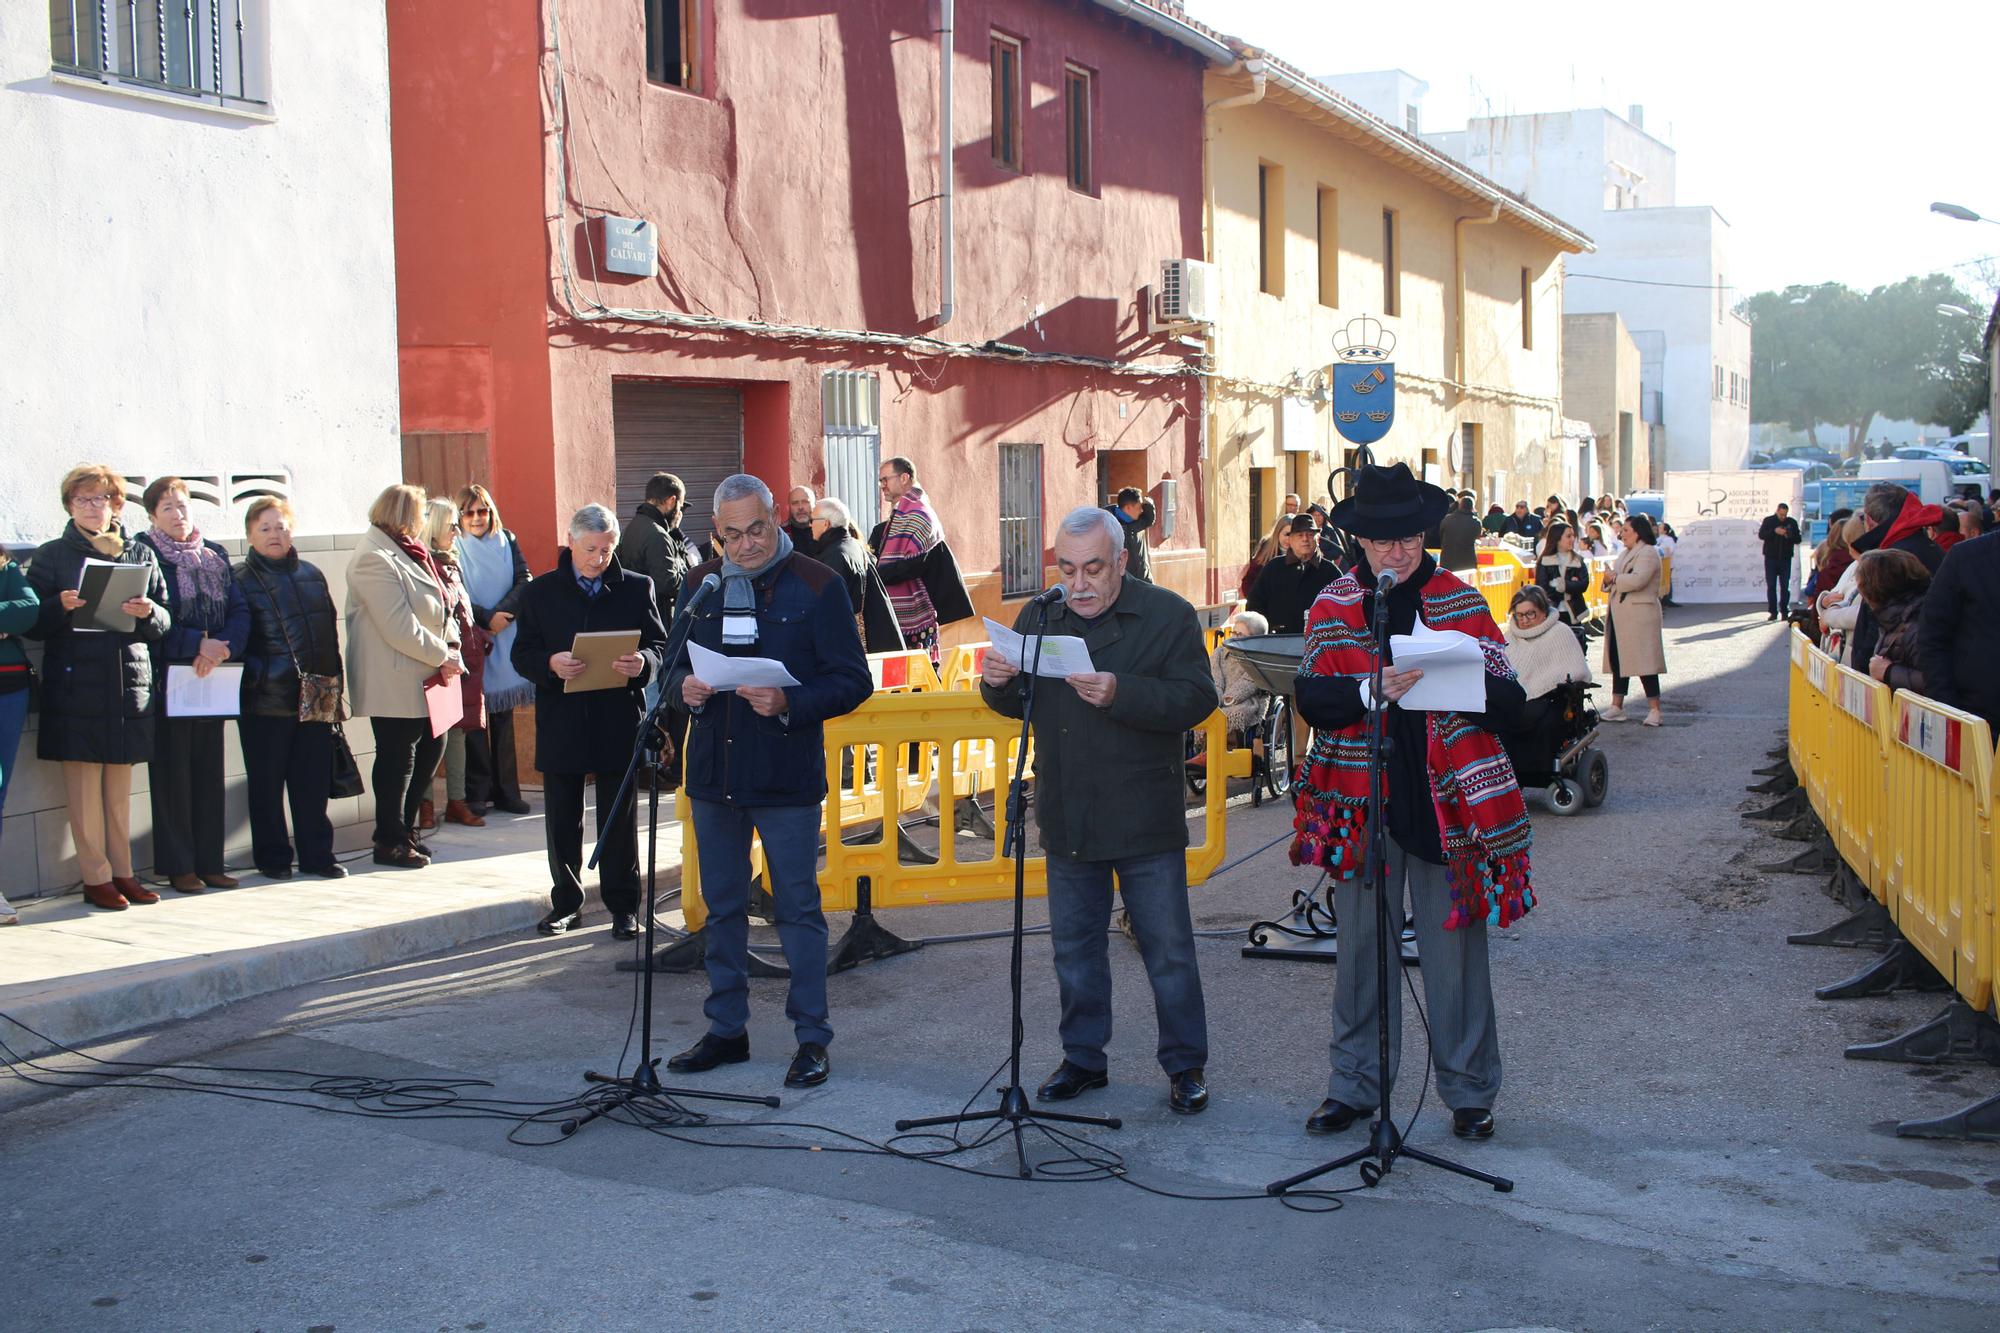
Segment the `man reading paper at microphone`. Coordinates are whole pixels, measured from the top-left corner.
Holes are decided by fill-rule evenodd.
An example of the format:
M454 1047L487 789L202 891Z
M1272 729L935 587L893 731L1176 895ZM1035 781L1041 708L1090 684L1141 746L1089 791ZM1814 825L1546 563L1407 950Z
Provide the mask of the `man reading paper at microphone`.
M725 555L691 570L680 592L679 613L692 616L687 649L672 666L665 688L684 702L691 714L683 772L697 840L702 892L710 915L705 926L709 1032L668 1063L674 1073L698 1072L748 1059L748 907L752 834L761 835L783 952L791 974L786 1012L799 1045L784 1082L798 1088L823 1083L830 1073L826 971L828 936L816 875L821 808L827 790L823 722L857 709L872 693L871 675L844 583L831 567L794 551L765 483L740 473L724 480L714 493L714 525ZM731 659L764 659L788 672L792 685L745 683L723 692L693 665L696 648ZM769 665L757 664L744 678L772 677Z
M1363 878L1367 838L1386 835L1389 920L1402 920L1405 881L1417 935L1439 1092L1459 1137L1489 1138L1502 1069L1488 968L1487 928L1509 926L1533 905L1529 882L1529 821L1509 762L1494 732L1514 724L1526 703L1482 594L1436 564L1424 548L1424 535L1447 511L1446 494L1398 465L1362 468L1352 495L1332 510L1332 524L1356 538L1359 558L1350 572L1325 587L1308 613L1303 658L1294 693L1299 713L1314 729L1312 746L1297 785L1293 864L1324 868L1333 879L1341 944L1332 1011L1331 1073L1327 1098L1305 1123L1311 1133L1340 1133L1377 1108L1381 1086L1377 1030L1376 911ZM1395 664L1398 643L1435 650L1428 631L1457 631L1475 640L1485 671L1465 697L1433 701L1465 711L1421 711L1424 670ZM1384 829L1366 828L1370 780L1367 694L1376 656L1372 619L1377 598L1386 598L1391 651L1382 678L1386 736ZM1399 1058L1401 987L1393 978L1388 986L1391 1065Z
M1093 670L1038 682L1033 720L1036 823L1046 860L1048 904L1061 1004L1062 1063L1037 1091L1040 1100L1065 1100L1108 1084L1106 1047L1112 1030L1107 935L1115 877L1155 995L1159 1061L1168 1078L1168 1107L1181 1115L1206 1108L1207 1030L1188 901L1183 736L1214 712L1218 701L1196 612L1175 593L1129 576L1122 526L1110 512L1089 505L1072 511L1057 528L1053 551L1063 582L1020 611L1014 629L1031 636L1048 604L1047 633L1080 638ZM996 643L983 660L981 691L988 706L1005 717L1021 717L1020 663L1005 659ZM1033 661L1032 641L1021 650Z

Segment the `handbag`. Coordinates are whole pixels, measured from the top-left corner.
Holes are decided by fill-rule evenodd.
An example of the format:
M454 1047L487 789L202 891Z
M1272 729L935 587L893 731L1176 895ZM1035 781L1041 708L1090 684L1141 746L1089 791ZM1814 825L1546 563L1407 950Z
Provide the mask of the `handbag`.
M333 750L332 771L329 793L330 798L358 797L366 791L356 759L345 737L340 722L332 722Z
M300 722L338 723L348 717L344 702L343 680L340 676L304 672L281 613L275 617L299 682L299 699L297 717ZM259 582L271 597L275 609L278 600L261 571L252 570Z
M929 551L922 579L940 625L949 625L972 617L975 613L969 591L948 543L941 540Z

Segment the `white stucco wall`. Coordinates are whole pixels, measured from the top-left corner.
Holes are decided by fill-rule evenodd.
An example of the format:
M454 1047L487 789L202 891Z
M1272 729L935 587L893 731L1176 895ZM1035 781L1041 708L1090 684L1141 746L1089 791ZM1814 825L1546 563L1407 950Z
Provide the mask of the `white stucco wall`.
M288 469L302 533L351 532L365 526L365 507L382 486L400 479L386 28L381 4L269 5L268 117L258 118L52 79L47 6L0 4L0 142L7 146L6 184L0 196L0 444L8 485L0 490L0 541L43 541L61 521L57 483L68 466L88 458L141 475L220 475ZM205 525L231 526L217 513Z

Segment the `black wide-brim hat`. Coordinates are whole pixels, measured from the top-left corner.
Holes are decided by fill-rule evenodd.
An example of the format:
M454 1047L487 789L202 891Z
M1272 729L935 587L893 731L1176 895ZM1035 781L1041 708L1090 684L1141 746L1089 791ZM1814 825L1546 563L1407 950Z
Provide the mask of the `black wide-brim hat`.
M1359 470L1352 495L1333 507L1328 524L1354 536L1382 540L1403 538L1432 530L1449 511L1452 503L1443 488L1416 479L1406 464L1398 463L1388 466L1370 466Z

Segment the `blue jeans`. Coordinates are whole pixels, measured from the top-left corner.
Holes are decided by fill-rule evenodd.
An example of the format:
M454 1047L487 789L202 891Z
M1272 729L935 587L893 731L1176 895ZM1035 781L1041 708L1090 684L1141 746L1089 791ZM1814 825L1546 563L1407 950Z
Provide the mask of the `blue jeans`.
M747 911L750 888L750 847L753 830L761 836L782 949L791 973L786 1011L799 1042L831 1043L827 993L828 931L816 876L821 806L747 807L690 799L698 849L701 891L709 913L706 925L706 965L711 991L703 1009L713 1035L732 1038L745 1032L749 1016Z
M1104 1071L1112 1024L1108 936L1114 874L1154 992L1160 1065L1169 1074L1206 1065L1208 1052L1205 1010L1194 947L1183 851L1096 861L1047 855L1048 905L1061 1004L1060 1032L1067 1061L1091 1071Z
M0 813L4 813L5 797L14 776L17 752L28 714L30 691L23 689L0 696Z

